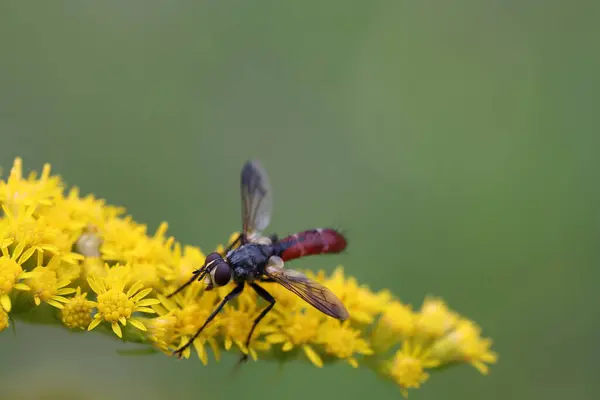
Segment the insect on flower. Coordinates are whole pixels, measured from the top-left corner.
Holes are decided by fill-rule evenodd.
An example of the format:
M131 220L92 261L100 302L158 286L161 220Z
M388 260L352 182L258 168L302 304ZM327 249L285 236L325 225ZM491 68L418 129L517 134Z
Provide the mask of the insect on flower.
M339 253L345 249L346 241L343 235L332 229L313 229L291 235L279 240L277 235L263 236L262 232L269 225L272 209L272 192L266 172L257 161L247 161L241 170L242 231L225 251L225 258L215 252L208 255L202 267L194 271L192 278L167 297L171 297L196 280L205 280L207 290L234 282L236 286L224 298L190 340L174 352L178 357L182 356L184 350L190 346L202 331L215 317L227 302L238 296L247 284L261 297L269 303L255 319L246 340L245 347L249 346L253 332L259 323L275 305L276 299L256 282L275 282L283 286L326 315L344 321L350 316L343 304L329 289L310 279L300 272L284 268L284 262L311 255L330 253ZM244 354L239 362L246 361L248 356Z

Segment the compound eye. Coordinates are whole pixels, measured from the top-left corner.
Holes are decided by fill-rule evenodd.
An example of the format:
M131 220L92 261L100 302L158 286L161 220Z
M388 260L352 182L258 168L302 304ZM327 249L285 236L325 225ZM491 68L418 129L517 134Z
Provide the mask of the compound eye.
M230 282L232 276L232 272L231 268L228 263L223 261L218 263L212 272L213 278L214 283L219 286L223 286Z
M205 259L205 263L204 263L207 267L214 263L216 261L222 258L222 257L219 253L213 252L214 253L210 253Z

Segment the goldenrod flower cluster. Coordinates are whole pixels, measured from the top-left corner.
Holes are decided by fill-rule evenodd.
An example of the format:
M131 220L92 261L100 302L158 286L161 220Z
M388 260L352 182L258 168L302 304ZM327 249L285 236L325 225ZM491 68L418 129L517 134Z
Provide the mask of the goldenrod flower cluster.
M205 292L203 282L195 282L174 297L166 297L191 277L193 271L203 265L205 255L199 248L180 244L166 233L168 225L164 222L152 236L148 234L145 226L137 223L120 208L111 206L91 195L82 197L76 187L67 191L60 177L51 176L50 165L45 165L41 174L23 176L21 159L17 158L6 180L0 180L0 252L0 332L16 320L54 322L68 329L103 332L130 342L141 343L168 355L192 337L221 299L232 289L228 286ZM248 349L244 345L253 320L265 305L252 290L246 290L225 308L193 343L193 349L204 366L209 362L209 352L216 361L224 350L248 354L254 359L279 361L305 360L319 368L341 360L353 367L365 367L396 384L404 394L428 380L430 372L451 364L471 364L485 375L497 356L491 349L491 340L482 338L476 324L448 308L441 299L427 298L418 310L402 303L387 290L375 292L348 276L340 266L330 275L320 272L307 274L328 287L342 300L351 316L343 322L327 317L278 284L265 282L265 287L277 300L276 306L259 325ZM188 359L193 351L188 348L183 356Z

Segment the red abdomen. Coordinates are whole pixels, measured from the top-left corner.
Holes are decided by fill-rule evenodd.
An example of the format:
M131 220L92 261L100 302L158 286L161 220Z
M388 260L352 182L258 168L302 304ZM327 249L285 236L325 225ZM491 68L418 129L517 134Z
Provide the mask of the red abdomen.
M338 253L342 251L346 248L346 239L338 232L332 229L316 229L309 230L292 235L282 239L277 243L279 256L285 261L311 255L330 253Z

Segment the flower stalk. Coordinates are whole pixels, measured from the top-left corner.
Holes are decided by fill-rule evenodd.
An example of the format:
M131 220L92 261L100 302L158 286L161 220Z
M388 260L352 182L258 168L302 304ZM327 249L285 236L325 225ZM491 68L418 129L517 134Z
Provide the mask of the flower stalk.
M109 205L91 195L82 197L76 187L67 190L60 176L52 176L50 165L45 165L41 174L23 175L22 161L17 157L7 179L0 181L0 331L5 331L15 321L59 325L69 330L84 332L102 332L126 342L137 343L168 356L192 336L230 289L230 285L205 292L203 282L195 282L172 298L166 296L189 279L193 270L203 265L205 253L197 247L183 245L167 234L167 223L162 223L153 236L121 208ZM482 338L477 324L449 309L442 299L427 297L419 309L403 303L387 290L373 291L337 267L330 276L321 271L307 275L329 287L344 303L350 314L349 320L341 322L325 316L276 283L265 283L265 287L277 300L276 306L259 325L248 348L243 345L253 320L266 304L248 289L226 307L183 354L188 359L194 352L204 366L212 359L219 361L223 352L247 353L255 360L272 360L280 363L304 360L318 368L341 362L356 368L370 369L399 388L404 395L426 382L432 372L454 365L469 364L486 375L489 365L496 362L497 356L491 349L491 339Z

